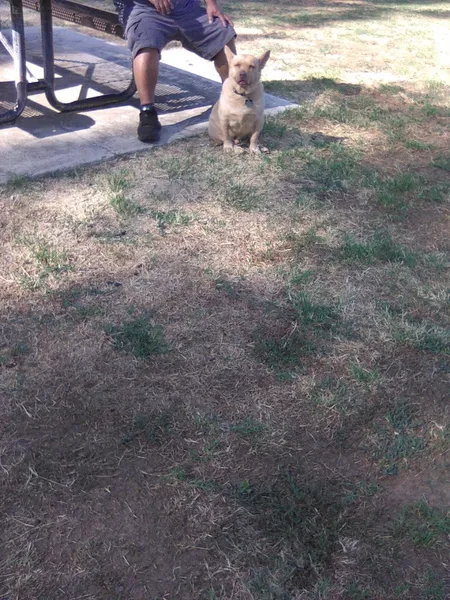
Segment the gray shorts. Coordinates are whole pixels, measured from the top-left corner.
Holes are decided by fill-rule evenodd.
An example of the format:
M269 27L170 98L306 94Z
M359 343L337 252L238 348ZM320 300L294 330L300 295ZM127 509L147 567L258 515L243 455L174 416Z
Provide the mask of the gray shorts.
M162 15L147 1L142 3L135 3L126 21L125 34L133 59L143 48L151 48L160 51L171 41L176 40L181 42L185 48L208 60L212 60L236 35L233 27L228 24L225 28L219 19L215 18L211 25L208 21L206 11L198 0L190 3L188 10L175 11L169 15Z

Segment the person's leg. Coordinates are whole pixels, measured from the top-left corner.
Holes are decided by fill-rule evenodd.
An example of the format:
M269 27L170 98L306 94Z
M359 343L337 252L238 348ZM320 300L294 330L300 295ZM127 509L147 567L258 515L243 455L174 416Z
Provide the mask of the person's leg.
M215 67L223 82L228 78L229 72L229 65L223 48L213 59L214 61ZM226 44L235 55L236 53L235 38L233 38Z
M159 139L161 126L159 122L157 112L154 104L159 68L160 52L169 40L176 36L177 28L173 20L166 16L159 14L150 3L147 5L135 5L128 19L125 31L125 35L133 58L133 71L140 102L139 126L137 131L139 140L143 142L154 142Z
M156 86L158 77L160 54L158 50L153 48L143 48L138 52L133 61L133 69L135 81L140 100L141 105L154 104Z
M150 143L159 140L161 127L154 104L156 87L158 78L160 54L158 49L153 48L143 48L135 55L133 62L133 70L136 86L140 101L140 110L139 123L137 132L139 141Z
M220 19L216 18L210 23L205 9L199 2L194 4L191 10L176 19L179 28L183 45L187 49L195 53L204 59L214 61L216 69L223 82L228 76L228 62L223 48L227 46L236 54L235 41L236 33L233 27L229 23L225 26L221 23Z

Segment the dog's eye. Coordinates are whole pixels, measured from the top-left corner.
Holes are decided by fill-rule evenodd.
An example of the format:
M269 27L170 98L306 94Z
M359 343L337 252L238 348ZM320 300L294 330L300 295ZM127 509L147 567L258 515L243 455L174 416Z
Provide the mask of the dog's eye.
M254 65L250 65L249 67L250 69L254 69L256 67Z

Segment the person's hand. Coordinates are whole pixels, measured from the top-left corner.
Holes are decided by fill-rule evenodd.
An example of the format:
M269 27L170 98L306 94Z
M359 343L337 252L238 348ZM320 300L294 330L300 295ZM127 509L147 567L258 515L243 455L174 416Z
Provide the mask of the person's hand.
M149 0L149 1L156 9L160 14L165 15L169 15L173 8L172 0Z
M228 22L230 25L234 25L232 21L228 15L224 14L220 8L215 0L206 0L206 10L210 25L215 17L219 18L223 26L226 27Z

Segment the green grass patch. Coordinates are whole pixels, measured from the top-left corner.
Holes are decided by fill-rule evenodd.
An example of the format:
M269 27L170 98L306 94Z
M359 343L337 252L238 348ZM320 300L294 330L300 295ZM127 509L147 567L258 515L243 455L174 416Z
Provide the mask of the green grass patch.
M368 498L370 498L377 494L381 489L381 488L378 484L364 481L359 481L345 486L345 494L342 499L342 503L345 505L349 505L354 504Z
M378 203L387 209L402 211L408 206L408 195L414 192L419 187L419 181L417 177L410 173L403 173L393 177L379 179L376 186L376 199ZM371 184L375 187L375 181Z
M30 177L23 175L15 175L8 179L6 185L6 189L7 193L21 192L24 193L30 190L32 186L32 180Z
M214 280L215 286L217 290L224 292L231 297L235 298L239 295L234 283L225 277L219 277Z
M405 140L404 144L406 148L413 150L425 151L426 150L432 150L434 147L434 145L430 143L423 142L419 140Z
M358 162L359 156L358 152L339 143L333 143L325 149L320 149L306 159L305 175L315 182L318 192L326 195L334 192L347 190L354 181L359 171L359 166Z
M113 325L106 328L107 334L111 337L114 347L118 350L134 354L137 358L146 359L155 356L167 353L171 350L170 345L166 342L164 330L161 326L153 323L148 315L141 315L125 321L119 326Z
M333 331L337 329L342 322L339 305L335 304L324 304L314 301L308 293L302 291L297 293L291 291L289 295L289 300L290 304L295 310L298 316L299 322L304 326L325 331Z
M301 233L291 232L286 235L286 239L290 244L293 250L296 254L300 253L304 250L312 247L319 243L323 242L323 238L318 235L315 227L312 227L307 230Z
M107 176L107 187L109 192L113 194L118 194L130 189L131 185L129 175L126 170L121 170L117 172L114 172Z
M373 452L374 458L379 462L382 469L386 474L393 475L397 474L399 461L410 458L423 451L427 448L428 444L424 437L419 437L415 432L417 428L415 424L416 412L407 399L398 399L386 414L386 425L380 424L375 424L375 435L373 441L374 445Z
M71 314L76 316L82 319L97 316L103 313L99 306L86 304L86 300L89 299L104 295L104 292L96 288L92 287L83 288L81 287L74 287L56 294L61 300L62 308L70 310Z
M178 180L183 179L189 181L193 180L196 172L196 164L193 156L189 155L179 156L167 156L162 153L160 153L158 157L158 166L166 172L170 180Z
M394 528L394 535L398 538L407 538L413 543L415 547L430 548L438 546L446 547L450 533L450 512L445 510L431 507L424 499L420 502L404 507L400 517Z
M359 364L355 362L351 362L349 366L349 372L351 377L357 382L364 385L367 389L371 387L380 380L380 373L378 369L367 369L363 367Z
M303 334L297 328L295 330L286 334L280 338L260 330L254 335L255 339L255 353L257 357L268 365L276 374L279 380L284 381L288 381L295 377L296 373L304 368L304 359L315 351L315 347L307 335Z
M393 337L398 343L412 345L420 351L435 354L450 354L450 328L425 321L417 321L409 318L408 314L402 314L401 318L396 318L392 319Z
M13 362L15 360L30 354L32 350L29 344L25 342L17 342L11 347L7 349L2 353L0 353L0 365L6 365Z
M394 241L387 230L378 230L366 241L358 241L350 234L345 234L340 249L342 259L354 263L359 263L372 264L376 262L389 263L402 263L409 267L414 267L417 263L417 257L416 253Z
M262 135L270 140L272 146L274 145L278 146L281 140L285 134L287 129L286 125L278 119L273 118L271 119L266 119L263 127Z
M120 217L124 218L131 217L144 212L143 207L138 204L129 198L128 198L127 193L131 187L130 179L126 170L122 170L111 174L107 177L107 190L110 204L113 209Z
M173 433L174 425L172 414L166 411L155 411L148 414L138 414L135 418L131 430L122 437L122 444L128 445L137 440L144 440L153 444L160 445L168 441Z
M443 154L434 158L432 162L432 165L437 168L445 171L450 172L450 154Z
M245 212L249 212L258 208L261 204L263 199L257 187L249 184L241 183L235 183L226 186L222 194L223 202L226 205L238 210Z
M245 564L254 575L246 584L255 598L279 600L290 597L294 591L313 584L330 562L338 543L338 532L342 525L339 520L341 508L340 499L334 491L326 487L316 488L300 482L290 473L282 474L273 486L265 489L246 480L237 486L235 496L237 502L245 508L247 524L240 521L236 528L231 527L227 533L235 562ZM253 538L257 534L259 541L256 545Z
M153 218L156 220L157 226L163 234L168 227L184 227L190 225L195 219L195 217L184 212L180 210L169 210L167 211L156 211L152 213Z
M119 216L125 218L134 216L143 213L144 211L143 207L127 197L123 192L118 192L120 193L113 194L110 199L110 205Z
M200 479L194 477L183 468L182 467L178 467L169 471L169 475L164 477L165 481L166 480L174 479L187 485L197 490L207 493L212 493L220 491L221 486L216 480Z
M26 275L19 279L20 284L27 289L35 290L41 288L46 282L50 276L57 277L73 269L69 262L66 250L57 249L44 238L34 234L25 234L17 238L17 242L22 245L27 249L34 260L37 268L37 273L33 275Z
M230 431L235 433L241 437L248 439L254 439L262 434L266 428L264 424L250 416L245 418L238 422L230 426Z
M354 394L347 382L336 378L332 376L328 376L320 379L314 386L311 393L311 400L318 406L339 410L340 413L348 415L355 409L356 402Z
M420 190L418 194L419 199L428 202L442 203L448 200L450 191L450 185L443 183L434 184L430 182L427 182L422 185Z
M388 95L395 95L404 91L404 87L398 85L388 84L380 84L379 88L380 92L381 92Z

